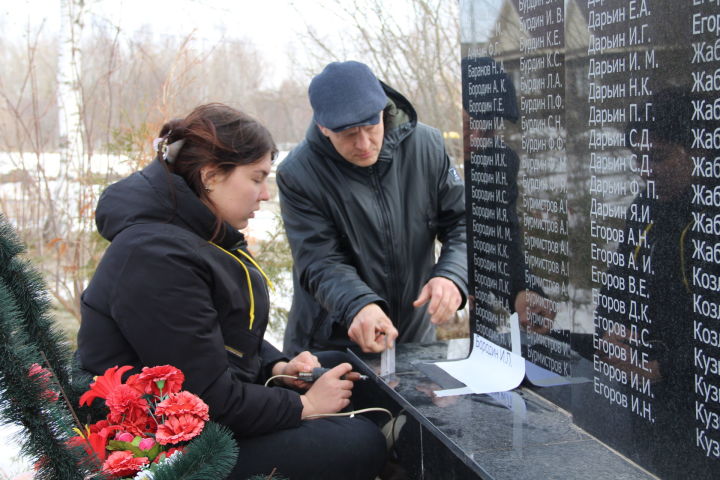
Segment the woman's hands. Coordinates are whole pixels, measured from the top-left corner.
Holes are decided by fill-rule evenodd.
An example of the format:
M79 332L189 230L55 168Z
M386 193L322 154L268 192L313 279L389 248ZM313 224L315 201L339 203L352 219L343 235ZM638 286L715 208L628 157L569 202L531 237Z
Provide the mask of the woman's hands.
M336 413L349 405L354 382L347 379L344 380L340 378L352 371L352 366L348 363L342 363L322 375L301 398L303 405L302 418L314 415L330 413Z
M301 372L310 372L315 368L321 366L316 356L305 350L288 362L279 362L274 365L272 369L272 376L279 375L285 375L296 376ZM276 380L289 386L305 390L312 385L301 380L286 378L280 378Z
M286 378L278 378L278 382L282 381L286 385L301 389L310 389L300 397L303 405L302 418L314 415L338 412L349 405L355 380L359 380L360 376L357 372L352 372L352 366L348 363L342 363L322 375L319 379L312 383L305 382L301 380ZM272 375L285 375L296 376L301 372L310 372L315 368L321 366L317 358L308 351L304 351L295 357L289 362L277 362L272 369Z

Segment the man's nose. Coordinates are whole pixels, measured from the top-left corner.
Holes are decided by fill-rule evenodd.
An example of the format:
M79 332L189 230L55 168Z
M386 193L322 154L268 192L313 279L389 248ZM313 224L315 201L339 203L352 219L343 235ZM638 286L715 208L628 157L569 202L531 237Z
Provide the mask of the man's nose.
M369 133L361 130L358 134L356 139L355 146L358 150L365 150L369 149L370 145L370 137Z

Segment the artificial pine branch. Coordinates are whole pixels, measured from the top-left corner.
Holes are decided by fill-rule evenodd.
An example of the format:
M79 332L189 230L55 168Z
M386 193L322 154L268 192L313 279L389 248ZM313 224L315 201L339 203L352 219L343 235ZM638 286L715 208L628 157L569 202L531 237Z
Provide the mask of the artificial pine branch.
M11 226L7 221L6 217L0 212L0 265L5 265L13 258L22 252L24 248L20 243L16 241L16 237Z
M234 467L238 453L238 447L229 430L225 427L213 422L207 422L204 427L202 434L192 440L178 458L174 458L167 464L160 465L153 475L153 480L192 480L225 479Z
M22 454L36 460L37 472L35 476L36 480L67 480L82 479L83 475L76 454L66 448L65 443L74 424L63 404L51 401L43 395L46 387L34 377L29 376L30 366L34 363L42 364L42 356L21 327L21 312L4 280L0 279L0 415L5 421L23 425L25 433L21 449Z
M76 405L79 395L72 387L70 379L71 352L67 341L63 334L59 332L49 315L50 303L44 282L40 274L34 270L28 262L19 256L24 250L13 229L0 213L0 277L5 283L19 310L19 319L18 326L46 357L47 362L38 362L51 370L61 388L68 397L68 401Z

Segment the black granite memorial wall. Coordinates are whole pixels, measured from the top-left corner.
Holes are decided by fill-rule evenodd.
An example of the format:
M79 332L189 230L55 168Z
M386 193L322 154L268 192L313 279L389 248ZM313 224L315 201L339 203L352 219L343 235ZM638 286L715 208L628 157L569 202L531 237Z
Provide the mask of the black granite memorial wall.
M519 312L524 358L571 383L536 390L571 413L576 424L661 478L717 478L720 474L720 92L720 0L462 0L461 9L463 99L472 323L474 332L510 349L508 314Z

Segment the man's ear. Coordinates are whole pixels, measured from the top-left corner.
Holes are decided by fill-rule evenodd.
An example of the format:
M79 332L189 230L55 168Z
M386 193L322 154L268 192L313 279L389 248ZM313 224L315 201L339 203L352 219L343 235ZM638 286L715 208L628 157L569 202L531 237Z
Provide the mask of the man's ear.
M318 128L324 136L329 137L330 135L331 130L319 124L316 124Z

